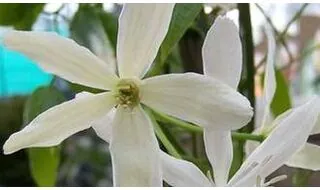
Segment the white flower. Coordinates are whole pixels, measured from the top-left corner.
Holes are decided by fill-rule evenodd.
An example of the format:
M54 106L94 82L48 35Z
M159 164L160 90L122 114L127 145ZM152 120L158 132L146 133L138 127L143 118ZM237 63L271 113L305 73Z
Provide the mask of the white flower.
M177 159L163 152L161 154L164 180L169 184L173 186L267 186L285 178L284 175L276 177L265 183L265 178L281 166L306 142L308 135L315 124L320 107L320 101L317 96L303 106L296 108L284 118L275 122L276 127L257 149L253 151L233 177L228 182L228 176L232 158L232 143L230 135L230 131L204 128L205 144L205 149L213 170L214 178L204 175L193 163ZM223 18L218 18L208 33L203 48L203 54L205 73L210 76L218 78L236 89L239 80L241 68L241 47L237 29L231 21ZM274 48L275 49L274 38L269 41L268 70L273 67ZM224 65L224 67L219 66Z
M274 128L278 127L278 123L290 116L295 109L290 109L278 116L277 118L273 119L270 109L270 106L274 96L276 88L276 81L275 76L274 63L276 58L275 41L273 37L269 37L272 35L269 30L267 30L268 38L269 39L268 44L268 57L265 71L264 82L264 90L262 98L263 103L261 104L266 105L264 110L262 124L253 132L256 134L261 134L267 136ZM318 159L320 156L320 146L313 144L309 143L305 143L285 164L291 167L303 168L311 170L320 170L320 160ZM310 109L306 114L314 115L316 117L318 116L317 122L313 124L312 128L313 128L309 135L316 134L320 133L320 108L314 110L313 114ZM246 154L248 155L258 146L258 142L247 141L246 146ZM303 119L305 117L300 117ZM305 103L308 104L309 102Z
M10 49L22 52L35 61L45 70L72 82L104 90L105 92L98 94L83 93L74 99L56 106L41 114L22 130L10 136L3 148L6 155L24 148L53 146L58 144L71 135L77 132L93 126L99 136L109 142L113 165L114 186L160 186L162 183L159 146L154 133L152 125L141 104L148 106L156 110L193 123L202 126L208 126L212 123L216 123L215 128L237 129L246 124L252 116L252 111L249 103L246 98L218 80L193 73L163 75L145 79L142 78L156 57L159 48L168 30L174 4L125 4L120 16L117 43L117 63L119 75L111 71L107 65L88 50L78 45L74 41L60 37L52 33L36 32L9 32L4 37L4 44ZM98 125L108 117L109 110L114 110L115 116L113 121L107 121L104 126Z

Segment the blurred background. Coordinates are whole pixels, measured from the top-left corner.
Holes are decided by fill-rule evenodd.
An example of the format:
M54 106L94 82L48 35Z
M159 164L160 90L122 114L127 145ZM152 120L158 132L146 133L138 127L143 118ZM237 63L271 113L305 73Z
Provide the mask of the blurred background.
M249 132L261 122L263 106L260 99L262 92L262 79L267 50L267 43L264 31L264 26L269 23L276 35L278 49L276 74L277 78L277 87L276 96L272 104L272 110L275 117L287 109L301 104L309 97L320 92L320 4L274 4L262 3L259 4L177 4L171 24L168 35L174 36L169 43L167 39L162 45L161 57L159 54L147 77L164 73L174 73L190 71L202 74L201 48L206 33L218 15L224 14L231 19L239 26L244 52L244 68L242 80L239 87L239 91L246 95L255 107L255 120L242 131ZM108 145L96 136L93 130L89 129L70 137L58 147L22 150L11 155L0 154L0 186L112 186L112 173L111 160L108 150ZM117 34L117 20L123 5L115 3L97 4L69 4L49 3L47 4L0 4L0 38L7 31L15 29L19 30L50 31L73 39L78 43L86 47L111 66L115 66L115 50ZM23 127L40 113L51 107L74 97L76 93L83 91L98 92L98 90L71 83L43 71L31 60L18 52L10 51L0 44L0 145L2 146L9 136ZM197 164L204 172L209 166L204 152L201 135L182 131L178 129L167 127L168 123L162 123L163 130L172 142L178 144L185 158ZM280 186L319 186L318 173L306 170L283 167L278 172L290 173L288 179L276 185ZM243 153L243 143L234 140L235 154L231 175L235 172L244 158ZM320 142L320 137L312 136L309 141L316 144Z

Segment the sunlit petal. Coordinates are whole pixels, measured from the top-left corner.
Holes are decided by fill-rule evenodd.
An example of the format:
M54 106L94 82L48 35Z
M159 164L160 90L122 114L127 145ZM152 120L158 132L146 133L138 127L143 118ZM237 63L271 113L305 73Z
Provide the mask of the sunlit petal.
M65 139L75 133L90 127L91 124L95 121L106 115L115 104L115 101L113 97L110 93L103 93L89 97L77 98L53 107L38 116L22 130L10 136L3 148L6 155L28 147L44 147L57 145Z
M302 168L311 170L316 171L320 170L320 146L308 143L306 143L302 148L302 149L297 152L291 157L289 161L286 162L286 165L292 167Z
M229 19L225 17L219 16L209 30L205 39L203 47L202 52L204 67L204 71L205 75L213 77L224 82L232 87L236 89L240 80L242 65L242 56L241 43L238 30L236 25Z
M112 127L112 123L114 119L116 111L116 108L112 108L107 114L100 119L92 123L92 127L98 136L105 141L109 143L111 139ZM94 94L92 93L86 92L83 92L76 94L76 98L80 98L94 96Z
M112 129L112 136L110 144L110 150L112 158L113 167L114 185L117 186L161 186L162 182L160 164L161 164L160 157L160 150L153 128L151 121L141 107L140 105L132 109L126 109L121 106L118 106L115 117Z
M75 43L73 40L59 36L57 34L49 32L32 32L12 31L4 34L4 43L6 47L12 50L18 51L33 59L43 69L48 72L59 76L71 82L78 83L83 85L101 89L111 89L117 81L117 77L111 70L106 63L105 63L98 58L87 49Z
M320 115L319 115L316 123L314 128L313 129L312 134L320 134Z
M217 186L226 186L227 184L228 178L233 156L233 147L231 135L231 131L210 130L206 129L204 131L204 140L206 153L209 160L213 168L214 180Z
M175 4L125 4L119 19L119 23L117 47L117 58L120 77L129 77L133 76L140 77L145 73L156 57L158 50L168 30L174 5Z
M212 184L211 184L207 177L201 172L199 168L192 163L187 161L175 158L163 152L161 152L161 159L163 174L164 181L168 183L170 185L176 187L206 187L214 185Z
M268 47L267 62L265 67L264 86L263 99L265 107L262 124L263 127L266 126L271 119L269 117L271 116L270 111L270 106L274 96L276 88L276 84L275 71L274 66L275 68L276 48L276 44L273 32L270 27L266 27L266 31L268 42Z
M111 139L112 131L112 123L115 116L116 110L116 108L112 108L107 115L106 115L99 120L95 121L92 125L92 127L98 136L105 141L109 143Z
M141 102L158 111L163 112L183 120L195 123L201 126L217 129L237 129L243 126L249 122L253 113L248 100L242 95L230 87L215 79L205 76L193 73L187 73L183 74L173 74L163 75L145 79L141 87Z

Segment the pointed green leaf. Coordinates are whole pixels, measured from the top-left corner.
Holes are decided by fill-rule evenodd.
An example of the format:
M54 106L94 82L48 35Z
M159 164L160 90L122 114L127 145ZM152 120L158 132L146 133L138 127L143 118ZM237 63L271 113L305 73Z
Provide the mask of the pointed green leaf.
M168 32L161 46L156 59L157 63L152 68L147 75L150 76L157 74L159 70L159 68L161 69L166 59L173 48L179 41L187 30L193 23L195 19L198 15L202 9L203 5L199 3L199 4L180 3L175 5L171 21Z
M113 15L110 13L106 12L102 10L98 12L98 14L100 18L105 31L105 32L110 40L111 44L115 51L116 49L117 39L118 21L117 17Z
M289 89L289 87L286 80L281 71L282 70L277 69L275 70L276 82L276 90L273 99L271 103L271 110L274 116L275 117L276 117L287 110L293 107L292 106ZM261 83L263 86L264 82L264 72L262 75Z
M291 100L289 92L289 87L286 80L283 75L283 74L280 70L276 70L275 74L276 76L276 81L277 85L275 94L273 100L271 104L271 110L275 117L279 115L292 107Z
M56 182L58 169L60 160L60 151L59 147L51 147L49 148L31 148L27 150L28 152L31 173L33 178L38 186L54 186ZM24 123L26 124L33 120L36 116L50 108L65 101L65 97L56 88L52 87L41 87L34 92L28 99L25 106L24 113Z

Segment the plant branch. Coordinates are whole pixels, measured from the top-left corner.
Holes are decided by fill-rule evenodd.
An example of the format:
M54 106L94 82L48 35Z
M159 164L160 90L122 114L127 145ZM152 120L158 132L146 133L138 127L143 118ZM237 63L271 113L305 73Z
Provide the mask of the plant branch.
M279 34L279 31L278 34L277 39L277 43L285 41L285 37L287 33L287 32L292 24L301 16L306 7L307 7L308 3L306 3L301 6L301 8L296 13L290 20L287 24L285 29ZM267 54L265 54L262 60L257 64L256 69L257 70L263 65L266 60L267 56ZM289 55L289 61L290 65L289 66L293 63L294 63L294 60L292 56L290 57ZM289 48L285 46L283 47L285 47L287 52L288 52ZM266 19L269 23L268 18L266 18ZM258 5L257 7L259 8Z
M152 113L148 110L147 109L148 114L155 129L156 134L157 136L160 140L164 146L167 150L169 154L175 157L180 159L182 158L178 151L177 150L171 143L170 141L165 134L157 122Z
M240 34L242 41L243 61L246 73L246 78L247 96L253 109L255 108L255 89L254 78L255 74L254 59L254 48L252 32L251 20L250 11L250 7L248 3L239 3L238 6L239 12L239 16ZM249 133L253 131L254 127L254 119L252 119L249 124L245 127L241 129L242 131L247 132Z
M182 121L182 120L169 116L165 114L160 113L153 110L152 109L152 113L155 117L154 118L159 121L169 123L171 123L181 128L183 128L191 132L199 133L202 134L204 129L196 125ZM232 132L232 137L239 140L249 140L261 142L263 141L265 137L262 135L255 135L246 133Z

